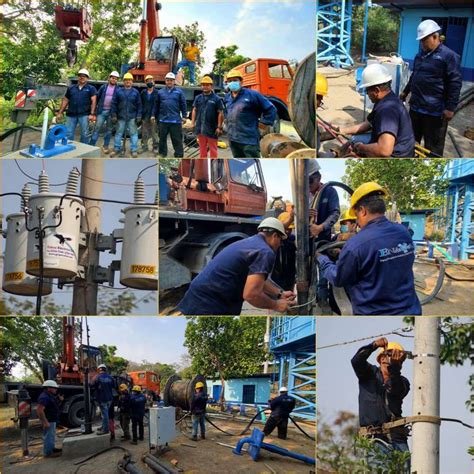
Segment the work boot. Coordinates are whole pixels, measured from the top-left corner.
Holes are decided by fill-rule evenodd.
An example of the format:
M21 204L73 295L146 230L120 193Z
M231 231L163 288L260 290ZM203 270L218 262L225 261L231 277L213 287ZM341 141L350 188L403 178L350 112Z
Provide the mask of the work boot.
M62 456L60 452L54 452L54 450L51 454L43 456L46 458L54 458Z
M113 434L111 434L110 439L111 441L115 440L115 435Z
M153 150L153 154L156 154L154 155L158 154L158 150L159 151L157 147L154 147Z
M102 152L107 155L107 153L108 155L110 151L109 147L107 147L103 146L102 148Z
M133 445L137 445L138 444L137 440L132 440L131 443Z
M138 153L136 151L131 153L132 158L136 158L138 157Z
M60 453L62 452L62 449L60 448L53 448L53 452Z
M193 435L192 438L193 441L197 441L198 440L197 435Z
M100 436L103 435L108 435L109 433L109 431L97 431L96 435Z
M144 441L144 439L145 438L141 437L140 436L139 441Z
M120 150L114 150L114 151L110 153L110 157L115 157L120 155Z
M201 439L204 440L206 439L205 434L201 434Z

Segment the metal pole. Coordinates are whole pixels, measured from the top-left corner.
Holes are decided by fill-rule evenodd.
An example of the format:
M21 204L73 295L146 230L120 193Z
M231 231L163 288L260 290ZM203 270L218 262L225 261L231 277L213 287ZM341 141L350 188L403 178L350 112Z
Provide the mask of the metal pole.
M308 160L297 160L296 169L296 198L295 207L296 217L297 271L297 281L298 305L304 305L308 302L309 282L309 190L308 167ZM300 311L300 314L308 314L308 306L303 306Z
M84 370L84 401L85 405L84 428L84 434L92 434L92 423L90 405L90 398L89 375L89 365ZM89 348L90 343L89 340L89 329L86 317L86 333L87 347ZM91 358L87 357L88 365Z
M361 57L362 62L366 62L367 60L366 50L366 46L368 30L368 21L369 3L371 3L371 1L367 0L365 2L364 24L363 38L362 53L362 59Z
M415 321L415 343L414 347L415 353L413 385L414 389L413 398L413 415L425 415L438 417L440 412L440 339L439 318L417 317ZM412 449L412 472L419 474L439 474L439 423L417 422L413 424L412 433L413 438Z
M266 321L266 331L264 337L265 352L266 352L263 372L264 374L268 374L269 365L268 356L269 358L270 346L270 336L271 316L267 314Z
M85 248L80 249L79 254L79 264L84 266L86 269L85 279L77 279L74 285L72 311L72 315L97 315L97 307L98 285L94 281L95 268L99 265L99 253L95 248L96 237L100 230L101 220L101 206L100 202L91 200L85 200L84 204L85 208L85 215L81 227L81 231L88 233L88 240ZM93 159L82 159L80 194L84 196L96 197L100 198L102 194L102 185L101 181L103 177L103 160Z

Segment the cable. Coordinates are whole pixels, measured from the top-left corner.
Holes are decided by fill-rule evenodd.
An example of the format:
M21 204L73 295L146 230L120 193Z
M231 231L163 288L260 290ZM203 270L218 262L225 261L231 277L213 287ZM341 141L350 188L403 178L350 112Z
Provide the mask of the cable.
M297 428L300 431L308 438L314 441L315 441L316 438L310 435L302 429L296 421L289 414L289 418Z
M43 291L44 277L44 266L43 243L43 236L42 221L41 210L38 210L38 225L39 229L36 231L37 233L39 248L39 278L37 295L36 300L36 316L40 316L41 314L42 295Z
M19 170L23 175L32 180L33 180L34 183L31 184L37 184L39 180L27 174L20 166L17 159L13 159L16 164ZM55 187L67 185L67 182L64 183L52 184L50 182L49 186Z
M158 165L158 164L157 160L153 165L150 165L146 167L139 172L138 177L140 177L144 171L145 171Z
M121 182L117 182L100 180L88 176L82 173L75 166L75 169L79 172L80 176L81 176L91 181L97 182L105 184L114 185L119 186L134 187L134 184L127 183ZM146 184L143 186L152 187L156 187L158 183L154 183L150 184Z
M261 414L263 410L258 410L257 412L249 422L244 429L244 430L239 433L231 433L220 428L211 421L207 415L205 417L208 422L215 428L228 436L241 436L245 434L249 429L251 425L255 422L256 418Z
M434 299L438 294L443 286L445 274L445 265L442 259L438 258L435 258L436 262L438 263L440 268L436 284L432 292L425 298L421 300L420 301L420 305L424 305L428 303Z

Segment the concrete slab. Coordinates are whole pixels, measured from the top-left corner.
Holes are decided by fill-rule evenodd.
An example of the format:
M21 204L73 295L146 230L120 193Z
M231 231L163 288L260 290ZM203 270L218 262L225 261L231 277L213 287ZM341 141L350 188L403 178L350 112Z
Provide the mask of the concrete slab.
M101 151L99 147L92 146L75 141L72 142L72 144L76 146L76 149L69 152L57 155L50 159L65 159L88 158L101 158ZM2 156L2 159L30 159L20 154L20 150L19 150ZM26 145L23 149L27 149Z
M90 455L110 447L110 435L102 435L100 436L95 433L90 434L64 438L62 448L62 458L75 458Z

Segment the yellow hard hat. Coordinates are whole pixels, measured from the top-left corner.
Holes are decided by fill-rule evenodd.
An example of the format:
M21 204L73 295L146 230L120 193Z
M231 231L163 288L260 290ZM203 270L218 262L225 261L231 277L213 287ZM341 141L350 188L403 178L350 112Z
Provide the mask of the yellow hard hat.
M351 197L351 203L350 201L351 206L348 212L348 215L354 218L356 218L355 210L355 206L361 199L370 194L375 192L379 192L381 196L386 197L388 194L386 190L382 186L375 182L367 182L359 186L354 192Z
M350 211L351 210L346 210L342 215L339 221L339 222L348 221L355 221L356 219L356 217L351 214Z
M120 384L119 386L119 390L121 391L129 389L127 388L129 387L125 384Z
M403 346L396 342L389 342L386 348L381 348L378 354L376 359L378 363L382 354L383 354L387 351L397 349L395 350L403 351L405 351L404 350Z
M285 211L278 215L278 219L282 222L286 221L289 218L290 214L289 212ZM295 227L294 223L293 223L288 226L289 229L294 229Z
M126 73L123 78L124 80L128 80L128 79L132 80L134 79L132 74L130 73Z
M141 392L142 390L142 389L139 385L135 385L134 387L133 385L132 391Z
M152 80L154 79L152 75L148 75L145 77L145 81L148 79L152 79ZM125 75L124 78L125 80ZM133 75L132 78L133 80Z
M202 382L197 382L195 386L195 388L202 388L204 387L204 383Z
M233 78L239 78L242 80L243 80L243 76L241 72L237 70L233 69L235 70L231 70L227 75L227 80Z
M320 95L323 96L327 95L328 91L328 82L325 76L324 76L320 73L316 72L316 95Z
M213 84L213 82L212 78L208 76L204 76L201 80L200 83L203 84Z

